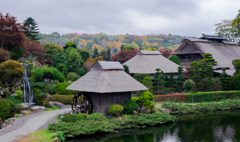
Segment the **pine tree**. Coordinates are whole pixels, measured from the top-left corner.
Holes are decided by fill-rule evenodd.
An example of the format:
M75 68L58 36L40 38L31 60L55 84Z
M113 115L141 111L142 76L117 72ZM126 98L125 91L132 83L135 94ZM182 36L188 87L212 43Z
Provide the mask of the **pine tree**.
M31 38L29 39L34 40L36 41L40 39L41 38L37 38L39 31L40 30L36 28L38 28L36 21L31 17L29 17L25 20L24 21L24 30L23 32L25 33L26 37Z
M164 75L163 71L160 71L162 70L158 68L157 67L156 72L154 76L154 84L153 88L157 90L157 93L160 93L161 89L163 91L165 91L165 87L164 84L165 86Z
M143 80L143 85L147 87L149 90L149 92L152 92L152 83L153 85L151 77L145 77Z
M178 77L176 81L177 83L177 91L180 92L184 91L183 86L184 81L183 70L184 72L183 67L179 66L178 69L178 74L177 72Z
M124 70L128 75L129 73L129 69L127 65L123 65L124 69Z
M107 55L107 61L110 61L111 57L111 51L109 47L108 46Z
M212 58L212 54L208 53L205 53L204 55L204 59L200 61L203 65L204 65L202 69L204 69L206 74L206 77L212 78L213 76L213 66L216 66L217 64L217 63L213 57Z
M124 46L122 43L120 49L123 50Z
M98 48L95 47L93 52L92 57L93 58L99 57L99 53Z
M228 76L226 72L226 68L223 68L222 71L222 73L221 73L219 78L221 82L222 86L222 89L225 90L229 90L230 81L230 77Z
M174 80L174 76L175 76L173 72L172 71L169 75L169 79L168 82L169 86L169 90L174 92L177 87L177 83L175 79Z

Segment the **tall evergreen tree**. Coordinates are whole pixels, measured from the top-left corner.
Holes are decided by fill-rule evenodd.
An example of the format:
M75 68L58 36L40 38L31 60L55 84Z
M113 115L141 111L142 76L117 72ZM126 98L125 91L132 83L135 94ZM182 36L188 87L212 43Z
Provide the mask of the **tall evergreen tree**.
M25 21L24 19L24 29L23 33L24 32L26 36L27 37L31 39L36 41L40 39L38 38L37 37L39 33L39 29L37 29L38 27L36 22L32 17L28 17Z
M177 87L178 87L177 91L181 92L184 91L183 87L184 81L183 70L184 72L183 67L179 66L178 69L178 71L177 76L178 74L177 83Z
M122 43L120 49L123 50L124 46Z
M95 47L93 52L92 57L93 58L99 57L99 53L98 48Z
M177 87L177 83L175 79L174 80L174 76L175 76L173 72L172 71L169 75L169 81L168 82L169 86L169 90L174 92Z
M206 77L211 78L213 77L213 66L216 66L217 64L217 63L213 57L212 58L212 54L208 53L205 53L204 55L204 59L200 61L203 65L204 65L202 69L205 70L206 76Z
M107 61L110 61L111 57L111 52L110 47L108 47L107 52Z
M165 91L165 85L164 87L165 84L163 71L160 71L162 70L158 68L157 67L156 72L154 76L154 82L153 89L157 90L157 93L160 93L161 89L163 91Z

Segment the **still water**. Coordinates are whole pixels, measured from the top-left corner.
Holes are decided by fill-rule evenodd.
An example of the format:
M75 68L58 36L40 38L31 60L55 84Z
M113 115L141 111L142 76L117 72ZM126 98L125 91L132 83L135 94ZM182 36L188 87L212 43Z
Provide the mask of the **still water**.
M116 134L106 134L92 135L88 137L84 138L77 138L66 141L71 142L240 142L240 111L238 112L220 112L212 113L197 115L192 115L178 116L178 122L152 127L148 127L143 129L130 129L122 131Z

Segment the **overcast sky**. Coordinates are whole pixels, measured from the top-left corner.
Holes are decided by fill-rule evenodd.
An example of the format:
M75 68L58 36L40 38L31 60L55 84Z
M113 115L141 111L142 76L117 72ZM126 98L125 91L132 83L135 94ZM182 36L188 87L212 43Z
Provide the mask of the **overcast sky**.
M224 19L234 19L240 8L240 0L0 0L0 12L4 14L9 13L13 16L17 17L18 22L23 22L28 17L34 18L38 24L41 33L47 33L58 32L62 34L71 33L82 33L93 34L101 32L111 35L125 34L136 35L159 34L168 34L170 33L176 35L200 37L202 33L207 34L215 34L215 28L214 23L217 23Z

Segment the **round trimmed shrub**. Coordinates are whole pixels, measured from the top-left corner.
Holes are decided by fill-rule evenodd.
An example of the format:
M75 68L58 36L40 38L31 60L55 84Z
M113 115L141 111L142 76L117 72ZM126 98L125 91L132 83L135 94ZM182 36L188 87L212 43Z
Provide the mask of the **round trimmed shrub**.
M193 80L189 79L185 81L183 85L183 87L185 90L185 92L189 92L193 91L193 90L195 86L195 84Z
M63 82L58 84L57 85L55 91L56 93L66 95L72 95L72 94L76 92L74 91L65 89L70 85L72 84L68 82Z
M61 82L63 82L65 78L64 77L64 76L60 71L55 68L51 67L52 68L40 68L36 70L33 74L34 74L34 77L37 82L42 82L44 78L46 78L58 80Z
M180 60L178 56L174 55L173 55L169 57L169 61L170 60L175 63L179 65L180 65Z
M137 111L139 108L138 104L134 101L131 99L129 100L127 100L123 102L124 112L126 114L133 114L133 111Z
M65 122L75 122L80 120L84 120L86 118L82 115L74 114L69 114L71 115L67 115L62 118L62 121Z
M110 106L108 110L108 113L114 116L119 116L122 112L124 110L123 106L119 105L120 104L116 104L111 106Z
M55 86L52 84L48 84L44 89L45 94L46 93L53 94L55 93Z
M79 75L73 72L69 72L71 73L68 73L67 78L68 80L75 81L79 79L81 77Z
M0 66L0 77L2 81L10 82L16 78L21 78L24 73L24 69L21 63L18 62L13 60L8 60L6 61L1 63Z
M85 72L84 68L80 68L77 70L77 74L81 76L85 75L86 72Z
M38 88L42 90L48 85L48 83L42 82L36 82L31 85L35 88Z
M4 120L12 116L14 116L14 113L16 108L12 101L8 100L0 100L0 109L1 107L0 112L0 117L3 121Z
M98 113L94 113L89 115L86 117L86 120L95 120L96 121L107 120L107 118L102 114Z
M66 65L61 63L60 62L57 66L57 69L61 72L65 71L64 70L65 67L66 69Z
M51 68L49 69L53 70L54 74L53 73L54 80L59 80L57 81L63 82L65 79L64 75L57 69L55 68Z

